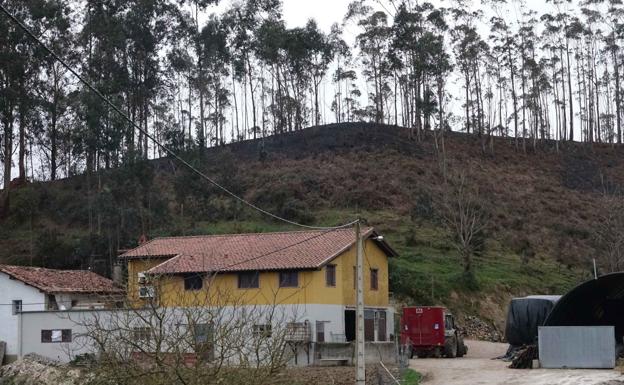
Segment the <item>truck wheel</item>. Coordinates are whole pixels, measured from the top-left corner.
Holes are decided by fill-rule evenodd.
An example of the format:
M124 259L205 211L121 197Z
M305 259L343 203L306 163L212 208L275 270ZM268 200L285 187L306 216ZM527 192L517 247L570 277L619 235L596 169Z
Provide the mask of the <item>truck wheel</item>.
M454 358L457 356L458 348L457 340L455 336L451 337L445 341L444 353L447 358Z
M459 337L458 340L457 357L463 357L467 352L467 347L462 337Z

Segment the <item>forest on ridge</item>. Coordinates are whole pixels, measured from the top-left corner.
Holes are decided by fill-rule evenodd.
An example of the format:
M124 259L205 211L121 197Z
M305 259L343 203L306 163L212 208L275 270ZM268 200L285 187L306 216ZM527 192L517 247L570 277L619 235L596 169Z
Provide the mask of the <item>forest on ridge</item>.
M473 133L482 138L484 150L488 137L499 136L513 137L518 148L525 151L541 139L588 142L622 143L621 71L623 62L624 8L618 0L547 1L539 14L522 0L453 1L436 4L406 0L353 1L341 21L325 32L311 19L304 27L286 27L280 0L251 0L226 3L224 12L214 13L217 0L5 0L5 7L145 130L175 151L194 150L299 130L312 125L347 122L371 122L409 127L412 140L418 141L429 131L438 141L450 130ZM165 153L103 103L4 15L0 24L0 159L5 190L16 175L19 180L51 180L121 166L139 159L158 158Z

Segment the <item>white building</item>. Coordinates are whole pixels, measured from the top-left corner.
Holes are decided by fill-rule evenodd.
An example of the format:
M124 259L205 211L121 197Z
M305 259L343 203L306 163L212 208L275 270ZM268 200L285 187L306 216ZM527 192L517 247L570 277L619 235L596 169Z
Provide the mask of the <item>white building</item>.
M71 341L72 337L71 332L51 328L47 330L43 324L39 330L23 330L20 314L30 312L55 311L61 311L73 309L101 309L112 306L114 302L123 296L124 291L115 285L113 281L89 271L73 270L57 270L35 267L0 265L0 341L6 342L5 361L12 361L27 353L22 351L22 337L24 333L37 333L42 342L51 344Z

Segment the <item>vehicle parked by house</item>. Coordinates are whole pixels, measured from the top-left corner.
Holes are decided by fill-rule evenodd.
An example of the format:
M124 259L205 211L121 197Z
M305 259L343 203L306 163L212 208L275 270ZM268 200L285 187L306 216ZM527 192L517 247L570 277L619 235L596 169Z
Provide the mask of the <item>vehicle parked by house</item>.
M454 317L446 308L437 306L419 306L415 307L404 307L400 321L401 333L401 344L407 348L410 357L417 356L420 358L431 357L438 358L444 356L448 358L463 357L467 352L467 346L465 345L459 329L455 323Z

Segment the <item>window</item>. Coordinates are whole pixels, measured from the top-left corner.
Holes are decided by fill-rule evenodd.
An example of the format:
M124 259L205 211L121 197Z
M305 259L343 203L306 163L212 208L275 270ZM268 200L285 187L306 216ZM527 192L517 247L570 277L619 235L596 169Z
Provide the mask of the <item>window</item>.
M253 335L256 337L262 337L266 338L271 337L272 333L272 326L269 324L255 324L257 325L253 325Z
M149 327L134 327L132 331L134 341L148 341L150 340L151 332L151 328Z
M336 285L336 265L327 265L326 268L326 285L330 287L335 287Z
M255 288L259 287L259 271L254 271L252 272L242 272L238 274L238 288L242 289Z
M56 299L55 295L51 294L48 294L47 297L47 310L58 310L59 308Z
M195 324L193 328L195 343L198 345L206 344L210 342L211 344L213 337L213 325L208 323L202 324Z
M72 329L53 329L51 330L41 330L41 343L51 343L72 342Z
M325 342L325 323L322 321L316 321L316 342Z
M279 273L279 287L283 288L292 287L298 287L298 271L284 271Z
M214 328L212 323L204 323L202 324L195 324L193 327L193 332L195 343L194 352L206 360L210 360L214 359Z
M22 300L13 300L12 303L12 314L15 315L22 312Z
M445 328L446 330L450 330L454 329L453 315L447 314L445 317Z
M187 291L194 291L201 290L203 285L203 276L201 275L196 274L192 274L190 275L185 275L184 278L184 289Z
M371 269L370 272L370 276L371 290L378 290L378 269Z

